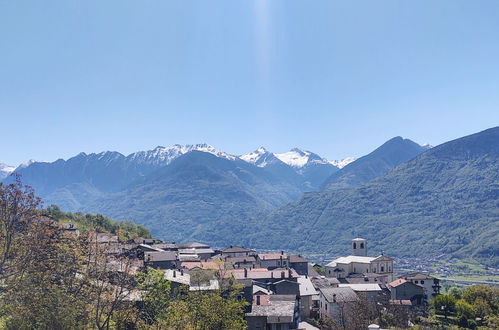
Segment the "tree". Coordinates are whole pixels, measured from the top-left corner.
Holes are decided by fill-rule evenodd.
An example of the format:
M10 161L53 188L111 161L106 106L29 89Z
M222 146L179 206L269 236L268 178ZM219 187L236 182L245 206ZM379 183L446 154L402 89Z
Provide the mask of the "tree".
M83 328L88 319L85 297L86 297L85 282L78 276L80 255L75 238L65 235L59 226L54 222L42 217L32 221L26 229L23 249L29 252L29 262L21 264L13 263L22 268L15 271L16 276L10 276L4 279L4 290L2 294L2 309L7 315L6 327L12 329L30 329L39 328L48 329Z
M223 298L218 291L213 292L199 293L190 292L184 299L172 302L168 309L166 318L162 321L165 328L174 329L183 329L202 330L206 329L229 330L246 329L246 324L243 311L245 305L245 301L238 300L231 297L227 298Z
M148 267L145 271L138 274L136 279L137 281L137 288L140 290L143 304L141 309L140 316L147 324L152 324L158 319L164 318L164 314L169 306L171 297L170 296L171 290L170 282L164 278L164 272L160 270L156 270L150 267Z
M446 319L451 313L455 312L455 307L456 301L451 295L447 294L442 294L435 297L431 300L431 305L433 308L435 313L438 314L444 315Z
M29 226L39 214L38 208L41 206L41 200L36 197L32 188L21 183L19 175L12 184L6 185L0 183L0 280L17 274L24 268L22 267L30 262L31 253L23 248L27 238Z
M456 312L456 316L459 322L459 325L463 327L467 327L470 325L470 321L474 321L475 315L474 311L473 306L462 299L460 299L456 301L455 308Z
M499 288L491 286L485 285L476 285L468 288L464 291L462 297L465 301L473 306L475 312L477 317L483 318L489 315L493 315L497 316L499 313Z

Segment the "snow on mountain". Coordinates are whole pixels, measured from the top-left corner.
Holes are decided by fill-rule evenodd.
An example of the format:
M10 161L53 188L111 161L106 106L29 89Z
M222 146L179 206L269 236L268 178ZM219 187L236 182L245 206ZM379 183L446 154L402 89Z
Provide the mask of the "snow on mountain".
M275 154L275 156L285 163L293 167L298 168L304 167L306 165L310 162L315 163L323 164L327 164L329 162L316 154L309 151L305 151L295 148L288 152L279 154Z
M15 167L1 163L0 164L0 179L2 179L6 177L12 173L15 169Z
M254 164L258 162L258 160L265 154L269 152L263 147L261 147L255 151L251 153L239 156L239 158L249 163L250 163Z
M329 163L341 169L342 168L355 161L357 159L353 157L348 157L341 160L339 160L329 161Z
M168 147L159 146L152 150L146 151L140 151L129 155L127 158L140 163L161 164L167 165L180 156L192 151L197 151L210 153L218 157L224 158L235 161L236 157L228 154L208 144L182 145L176 144L174 146Z
M31 165L32 164L38 162L35 160L31 159L29 160L25 162L24 162L17 167L17 169L20 169L25 168Z
M284 153L276 154L270 152L263 147L261 147L252 153L239 156L239 158L249 163L254 164L260 167L264 167L270 162L268 161L276 158L282 162L290 166L298 169L310 164L330 164L340 169L357 159L351 156L341 160L330 161L312 152L303 150L296 148Z

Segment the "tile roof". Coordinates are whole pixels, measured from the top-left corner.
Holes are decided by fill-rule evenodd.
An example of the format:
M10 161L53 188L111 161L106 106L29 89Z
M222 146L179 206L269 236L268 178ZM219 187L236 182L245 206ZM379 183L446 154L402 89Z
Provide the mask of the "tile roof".
M389 300L389 303L393 305L401 305L412 306L412 304L411 300Z
M397 279L393 281L388 284L391 287L396 287L403 284L408 282L407 280L403 279Z
M214 262L194 261L183 261L185 262L181 262L181 268L191 269L196 268L206 269L217 270L220 268L219 265Z

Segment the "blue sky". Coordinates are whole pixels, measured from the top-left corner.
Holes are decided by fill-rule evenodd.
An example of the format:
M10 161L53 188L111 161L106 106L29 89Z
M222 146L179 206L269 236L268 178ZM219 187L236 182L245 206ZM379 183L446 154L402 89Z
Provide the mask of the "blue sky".
M233 154L249 152L262 145L275 152L282 152L296 146L311 150L331 159L364 155L393 136L401 135L421 143L437 144L499 124L499 1L305 1L301 0L151 1L17 1L0 0L0 162L14 165L31 158L50 161L84 152L112 150L128 153L161 145L207 142Z

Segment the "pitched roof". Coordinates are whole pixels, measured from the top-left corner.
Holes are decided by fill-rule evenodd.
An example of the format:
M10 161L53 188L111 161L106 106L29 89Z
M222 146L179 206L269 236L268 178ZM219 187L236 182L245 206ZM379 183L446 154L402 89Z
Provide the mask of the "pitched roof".
M328 302L350 302L357 301L358 297L354 291L354 290L348 287L322 287L318 289Z
M334 260L327 264L326 266L331 267L336 267L338 263L339 264L361 263L363 263L368 264L376 258L372 257L358 256L348 256L346 257L341 257Z
M290 255L289 259L291 263L305 263L308 261L305 258L300 255Z
M300 276L297 280L299 284L300 296L305 296L318 295L319 293L315 288L309 276Z
M258 253L258 258L262 260L277 260L282 258L283 259L287 259L287 254L275 253L260 253L259 255Z
M432 280L436 278L427 274L418 272L419 273L412 273L405 276L404 277L405 279L412 280Z
M149 261L155 262L164 261L174 261L177 259L177 255L175 252L171 251L148 251L144 252L144 259L146 262Z
M190 274L176 270L166 269L168 270L163 270L164 274L164 278L170 281L186 285L190 285Z
M221 250L222 253L241 253L252 252L256 252L253 250L242 247L235 246L231 246L227 248Z
M293 269L281 269L269 270L265 268L257 268L253 269L236 269L228 271L227 274L228 275L232 274L236 280L251 279L274 279L278 280L281 279L298 278L299 276L297 272Z
M261 292L267 295L271 295L272 293L271 291L262 287L257 285L253 285L252 290L253 294L256 294L257 292Z
M256 258L253 256L245 256L241 257L227 257L220 259L223 260L224 262L235 263L254 263L256 262Z
M210 246L209 245L197 242L189 242L185 243L181 243L177 244L178 249L193 248L197 249L202 248L210 248Z
M267 316L267 323L292 323L294 319L294 314L296 303L296 297L293 295L269 295L269 301L264 305L253 305L250 313L246 313L246 316Z
M183 261L185 262L181 262L181 268L191 269L196 268L206 269L217 270L219 269L219 265L214 262L192 261Z
M377 291L382 291L381 287L378 284L374 283L363 283L361 284L339 284L338 287L349 287L355 291L358 292Z
M412 304L411 300L389 300L389 303L393 305L402 305L411 306Z
M408 281L404 279L397 279L393 281L388 284L391 287L396 287L405 283L408 283Z

